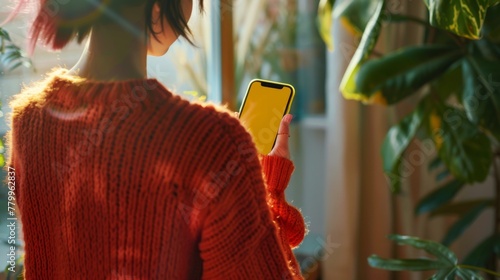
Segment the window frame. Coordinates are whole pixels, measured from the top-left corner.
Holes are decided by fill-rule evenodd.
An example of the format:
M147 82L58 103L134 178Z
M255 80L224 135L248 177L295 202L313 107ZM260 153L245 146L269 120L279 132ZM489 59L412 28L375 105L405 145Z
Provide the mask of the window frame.
M211 39L209 55L207 62L208 100L220 104L226 105L228 109L235 111L237 93L235 87L234 46L233 29L233 19L232 0L210 0L211 15L210 22Z

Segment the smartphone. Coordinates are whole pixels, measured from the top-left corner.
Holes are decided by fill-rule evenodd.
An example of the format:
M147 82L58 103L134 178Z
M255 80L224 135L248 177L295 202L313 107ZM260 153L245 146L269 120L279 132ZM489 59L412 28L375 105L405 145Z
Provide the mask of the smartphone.
M269 154L275 143L280 123L284 115L289 113L295 94L295 90L293 86L288 84L258 79L255 79L250 82L239 112L239 118L243 125L250 133L259 153L265 155Z

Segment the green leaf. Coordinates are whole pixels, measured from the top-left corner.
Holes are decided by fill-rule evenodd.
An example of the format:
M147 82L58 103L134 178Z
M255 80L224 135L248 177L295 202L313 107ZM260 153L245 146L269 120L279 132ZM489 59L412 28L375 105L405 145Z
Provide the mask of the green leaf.
M13 44L10 44L5 47L7 50L14 51L19 51L20 49L19 47Z
M492 153L489 138L467 119L463 111L440 104L431 112L430 118L429 129L436 146L439 155L455 178L467 183L480 182L484 181L489 172L492 161Z
M8 70L9 71L11 71L23 65L23 62L21 61L19 61L11 65L9 65Z
M448 267L448 265L438 261L425 259L384 259L375 255L373 255L368 258L368 262L371 267L387 270L396 271L422 271L443 269Z
M437 157L433 160L432 160L428 167L428 170L431 171L432 171L442 166L443 166L443 164L442 160L438 157Z
M0 37L8 41L12 41L11 40L9 33L4 29L0 27Z
M469 55L476 55L491 61L500 59L500 55L499 55L497 50L498 50L497 46L490 41L486 39L482 38L481 40L474 41L470 46L470 51Z
M412 247L424 250L430 254L437 257L440 262L453 266L457 264L458 261L456 255L446 247L439 243L427 240L420 239L415 237L398 235L390 235L389 239L394 241L399 244L412 246Z
M486 203L489 207L494 205L494 200L490 199L478 199L480 200L475 200L455 203L451 203L440 207L430 213L430 217L440 216L445 215L455 215L462 216L477 206Z
M418 215L433 211L438 208L442 205L448 202L461 190L464 185L463 183L457 180L454 180L439 188L427 195L422 199L420 200L414 212Z
M456 267L449 267L451 268L447 268L440 270L430 278L428 279L433 280L454 280L455 278Z
M482 31L485 38L493 43L498 44L500 43L500 5L496 5L488 9L484 23Z
M489 61L476 56L464 59L462 65L464 81L464 85L462 97L464 107L468 118L472 123L483 126L490 131L496 138L500 140L500 69L498 66L500 61Z
M450 174L449 170L445 169L445 170L439 173L438 174L436 177L436 182L439 182L437 183L444 181L449 178Z
M467 255L463 261L464 264L474 266L485 266L490 257L494 254L495 250L500 251L500 234L496 234L498 235L493 235L489 237L484 240L479 244Z
M420 104L410 115L406 117L398 124L390 129L386 136L382 146L383 169L391 180L391 189L394 193L398 193L400 190L401 179L406 176L400 172L401 168L402 158L403 155L427 116L423 104Z
M3 64L7 65L17 60L21 60L23 58L21 54L18 52L6 52L6 53L0 56L0 60Z
M483 280L483 278L471 270L460 268L456 270L457 277L458 276L464 280Z
M471 39L479 39L482 26L486 15L487 9L495 4L494 1L488 0L425 0L426 3L429 10L430 25L444 29L463 37Z
M390 23L406 23L410 22L415 23L422 25L426 27L430 27L430 24L425 20L415 17L408 15L396 13L392 13L388 12L385 18L386 21Z
M450 246L476 219L488 206L490 206L488 202L484 202L477 205L465 214L457 221L456 221L448 231L442 242L446 246Z
M374 95L381 95L387 104L394 104L414 93L422 86L440 76L454 63L462 56L461 51L455 47L430 45L424 45L422 46L412 46L392 53L378 59L370 60L360 67L359 72L356 77L356 91L361 93L368 98Z
M328 50L333 51L334 46L333 37L331 32L333 20L332 16L333 8L336 0L320 0L318 8L318 19L317 17L319 32L322 38L327 46Z
M340 90L346 99L350 99L359 100L365 102L385 102L382 100L377 100L377 96L368 97L357 90L355 80L361 65L367 61L373 50L378 39L380 32L382 20L382 13L385 1L379 1L377 5L374 13L368 22L358 47L354 55L349 64L340 84Z
M446 72L445 72L434 80L431 84L432 89L431 89L433 93L439 95L442 100L447 100L452 94L460 98L463 90L463 83L457 81L463 81L462 74L462 60L457 61L448 68Z
M362 34L372 16L375 12L378 4L381 0L356 0L352 1L343 1L335 8L334 13L334 18L339 18L346 28L353 34L358 36Z
M20 66L24 66L28 68L33 68L31 60L25 55L19 47L11 43L7 45L2 45L2 53L0 53L0 62L10 71Z

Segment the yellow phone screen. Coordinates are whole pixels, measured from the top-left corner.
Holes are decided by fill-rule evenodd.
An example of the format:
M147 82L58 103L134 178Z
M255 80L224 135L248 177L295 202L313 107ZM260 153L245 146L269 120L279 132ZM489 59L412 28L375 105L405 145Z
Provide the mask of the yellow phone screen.
M244 127L248 129L251 135L259 153L266 155L271 151L274 145L282 117L289 111L294 95L294 90L292 86L268 81L254 80L250 84L246 95L241 107L239 117Z

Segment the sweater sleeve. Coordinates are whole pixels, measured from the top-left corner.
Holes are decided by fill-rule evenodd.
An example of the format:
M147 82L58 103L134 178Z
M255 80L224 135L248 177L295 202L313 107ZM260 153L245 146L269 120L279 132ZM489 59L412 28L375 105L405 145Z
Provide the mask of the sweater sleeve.
M305 222L299 210L289 204L288 203L285 198L285 190L289 182L294 169L293 161L277 156L263 156L261 161L264 175L265 175L268 194L268 203L272 212L274 221L278 224L283 238L292 248L297 247L302 241L306 233Z
M242 129L238 128L226 137L233 137L232 148L228 149L230 154L234 154L228 162L233 167L227 183L211 206L203 225L199 247L201 257L203 261L203 279L303 279L300 273L300 269L293 254L289 242L284 239L284 235L280 232L280 222L273 219L276 215L272 213L268 204L269 197L262 172L262 168L255 148L248 133ZM270 164L274 168L278 168L278 166Z

